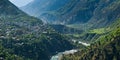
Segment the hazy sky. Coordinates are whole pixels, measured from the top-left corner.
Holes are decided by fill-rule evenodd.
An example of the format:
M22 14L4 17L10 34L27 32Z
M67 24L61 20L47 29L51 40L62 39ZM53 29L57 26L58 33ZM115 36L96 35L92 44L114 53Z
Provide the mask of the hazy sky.
M16 5L16 6L21 7L31 2L32 1L34 0L9 0Z

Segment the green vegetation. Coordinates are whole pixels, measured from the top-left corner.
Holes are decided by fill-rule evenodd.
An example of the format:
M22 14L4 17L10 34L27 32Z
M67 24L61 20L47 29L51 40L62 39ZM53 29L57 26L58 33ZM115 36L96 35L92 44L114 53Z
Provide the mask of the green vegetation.
M47 33L45 34L41 34L41 35L36 37L34 34L24 35L20 37L16 37L16 36L13 38L9 37L9 36L6 38L2 38L1 41L2 45L5 49L12 50L8 53L12 53L19 56L24 57L24 59L29 60L27 59L35 60L33 59L37 60L39 59L43 60L47 60L51 58L49 57L57 52L62 51L63 51L67 49L69 49L73 48L73 45L68 42L67 39L64 38L64 37L57 33Z
M120 42L120 28L116 28L118 29L114 29L113 31L106 35L101 36L95 43L91 44L91 46L86 49L82 50L81 50L78 52L72 55L67 55L63 56L63 59L61 60L97 60L95 59L100 60L115 60L113 59L118 60L120 59L120 57L119 59L120 53L119 55L120 49L119 45L120 46L119 40Z
M31 60L48 60L50 59L52 55L57 54L55 53L59 52L74 48L75 46L71 43L67 37L61 34L56 32L54 29L47 25L44 25L42 21L38 19L28 15L24 13L12 4L8 1L10 0L0 0L0 60Z
M3 60L23 60L23 58L14 54L9 53L10 50L6 49L0 44L0 59Z
M103 34L110 31L112 29L108 28L101 28L97 29L94 29L89 31L89 33L94 33L99 34Z
M62 56L62 60L120 60L119 55L120 57L120 42L119 44L120 38L120 19L118 19L120 16L119 11L120 1L118 0L88 0L70 0L67 4L59 5L65 7L58 8L56 5L55 8L49 10L55 10L53 11L47 12L42 15L43 16L48 17L50 18L52 22L56 20L60 20L56 22L60 23L58 24L66 24L65 26L63 25L44 25L42 21L38 19L28 15L23 12L16 7L7 0L0 0L0 60L48 60L52 57L51 56L59 52L75 48L79 49L79 51L73 54L64 55ZM87 47L85 47L77 41L77 42L74 43L70 41L73 39L80 40L80 41L87 42L91 43L91 45ZM69 0L65 0L63 1L67 1ZM54 5L55 1L54 3L51 3ZM117 19L119 20L114 20ZM79 48L84 48L82 49Z
M79 50L79 52L73 54L65 55L62 57L62 60L119 60L120 58L119 59L120 53L119 55L120 51L120 42L119 44L120 38L120 23L119 25L120 19L117 19L119 20L115 20L117 21L115 22L109 26L109 28L106 34L103 34L98 37L100 38L97 38L95 42L91 43L91 46L90 46L85 49ZM102 28L102 29L95 29L94 33L96 33L96 30L97 30L97 34L100 30L101 31L105 30Z

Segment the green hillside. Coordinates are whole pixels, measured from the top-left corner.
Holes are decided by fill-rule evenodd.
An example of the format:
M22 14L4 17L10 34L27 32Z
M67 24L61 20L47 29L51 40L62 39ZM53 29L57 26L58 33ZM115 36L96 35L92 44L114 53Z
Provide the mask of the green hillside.
M120 38L120 24L119 26L120 19L117 20L117 21L112 24L111 24L110 28L111 26L111 31L110 32L99 37L96 41L91 44L92 45L86 48L88 49L83 49L78 52L74 54L66 55L63 56L62 60L119 60L120 58L119 59L120 53L119 55L120 51L120 42L119 44Z
M120 0L62 0L35 0L30 3L27 5L19 9L15 6L8 0L0 0L0 60L49 60L52 58L59 58L62 60L120 60L120 42L119 44L120 38ZM22 12L20 9L25 9L24 11L27 13ZM76 53L71 53L74 49ZM55 55L59 55L60 52L60 57ZM32 15L33 16L29 16L28 14ZM64 51L66 52L68 53L64 53ZM71 50L70 52L68 51Z
M74 46L68 39L68 38L61 34L54 31L50 26L46 25L44 25L42 21L39 19L33 17L26 14L20 10L15 6L7 0L0 0L0 60L31 60L49 60L53 54L56 54L58 52L74 48Z

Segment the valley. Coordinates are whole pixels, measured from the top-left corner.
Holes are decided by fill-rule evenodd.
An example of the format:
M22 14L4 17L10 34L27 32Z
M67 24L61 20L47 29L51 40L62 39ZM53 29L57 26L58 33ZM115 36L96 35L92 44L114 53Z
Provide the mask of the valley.
M0 60L120 60L120 32L120 0L34 0L27 4L27 5L20 7L14 6L15 2L11 2L10 0L0 0Z

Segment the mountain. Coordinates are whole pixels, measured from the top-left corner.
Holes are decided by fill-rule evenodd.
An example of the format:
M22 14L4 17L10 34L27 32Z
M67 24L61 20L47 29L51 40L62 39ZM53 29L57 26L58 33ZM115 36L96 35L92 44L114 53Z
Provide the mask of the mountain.
M49 11L55 10L59 8L60 7L64 6L66 2L67 4L68 0L62 0L64 1L58 0L34 0L34 1L23 7L21 7L22 10L33 16L39 16L43 13ZM34 8L34 9L33 10L33 8Z
M46 22L46 21L51 24L51 23L54 24L63 24L67 25L76 24L81 24L89 28L97 28L106 26L110 24L116 20L120 15L120 11L119 13L120 7L119 8L120 3L119 3L120 1L118 0L68 0L70 1L66 2L67 3L59 7L59 4L59 2L54 3L54 1L52 1L53 3L54 4L58 4L56 5L54 6L57 6L59 8L57 8L53 10L48 10L47 12L43 12L41 15L40 10L41 11L39 8L43 6L41 5L42 6L37 5L34 1L30 3L31 5L31 6L29 5L30 4L26 5L30 7L33 9L31 9L26 10L24 9L22 10L26 12L27 10L28 12L27 13L31 15L35 16L42 19L42 20ZM32 15L29 11L32 11L35 10L36 12L36 13L34 12L31 13L35 13L33 14ZM33 6L36 7L37 10L36 10L33 8L31 7ZM51 8L53 7L55 7L50 5L52 5L52 4L48 4L51 6L50 9ZM28 7L24 6L26 7L23 7L27 9ZM36 4L36 5L37 6L32 5L34 4ZM48 6L45 7L48 8L50 7ZM66 0L62 1L64 3L65 1ZM43 5L45 6L44 3ZM39 10L39 12L37 11L38 10ZM35 14L37 13L38 13L39 14ZM39 2L41 2L40 0Z
M0 60L31 60L49 60L53 54L57 53L58 52L74 48L75 46L70 42L68 38L61 34L54 31L50 26L43 24L43 22L41 20L28 15L27 14L23 12L15 6L8 0L0 0Z
M93 40L95 41L92 41L91 45L89 46L85 49L81 49L77 52L73 54L63 55L62 60L120 60L119 55L120 57L120 46L119 48L120 44L119 42L120 40L120 18L119 20L120 16L119 10L120 8L119 3L120 1L118 0L103 0L106 1L109 5L103 3L106 3L101 0L101 4L102 3L104 4L100 6L102 7L98 7L100 8L95 11L98 13L94 13L95 15L89 20L87 24L90 25L91 23L95 26L92 26L91 30L92 28L92 31L90 31L86 34L83 37L82 35L82 39L89 40L89 41ZM97 27L97 29L95 29L92 27ZM102 8L103 6L104 8L104 9ZM101 27L103 28L98 28ZM97 32L97 36L96 34Z
M119 55L120 57L120 42L119 44L120 36L120 1L118 0L66 0L62 1L58 0L46 0L42 1L38 0L35 0L26 6L21 8L22 9L28 13L28 14L27 14L23 12L7 0L0 0L0 60L50 60L51 56L58 53L63 51L68 50L75 48L79 49L79 51L75 53L71 54L63 55L61 57L62 60L120 60ZM83 45L79 44L79 41L90 43L91 43L91 45L82 49L77 47L83 47ZM49 24L45 24L46 20ZM78 42L71 42L75 40ZM29 14L32 15L32 16L27 15ZM36 17L31 17L34 16ZM39 18L34 18L37 17Z
M112 24L111 24L110 28L111 26L112 31L111 31L107 34L100 36L97 40L97 41L92 43L91 46L87 47L87 49L83 49L73 54L65 55L62 57L62 60L120 60L120 56L119 58L120 54L119 55L120 51L120 42L119 44L120 38L120 23L119 25L120 19L117 20L117 21Z

